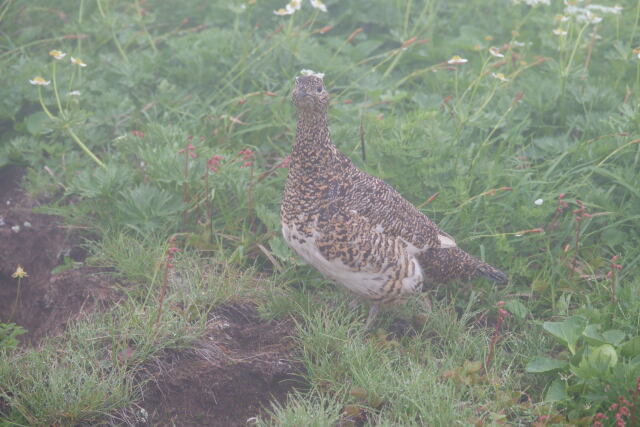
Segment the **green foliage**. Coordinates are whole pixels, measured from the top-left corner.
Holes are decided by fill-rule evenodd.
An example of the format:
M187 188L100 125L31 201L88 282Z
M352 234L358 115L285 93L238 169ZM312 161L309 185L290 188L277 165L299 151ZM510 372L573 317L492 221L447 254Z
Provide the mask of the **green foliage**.
M339 403L334 401L329 400L326 396L321 395L310 397L295 393L289 395L287 401L283 404L275 403L272 409L268 411L270 417L267 419L261 417L257 419L257 426L265 427L270 426L293 427L302 425L312 427L323 427L329 425L335 425L340 419L341 409Z
M18 336L27 333L25 329L13 323L6 323L0 322L0 350L10 350L16 348L20 342L17 339Z
M63 215L71 228L87 230L91 264L111 269L115 277L132 285L123 292L137 302L155 298L169 237L193 257L189 272L200 272L212 252L229 266L275 275L274 282L260 309L267 318L294 316L301 322L300 336L312 390L274 408L274 419L285 425L307 424L313 417L334 424L345 413L382 425L410 425L421 420L432 424L534 422L542 414L560 423L596 411L582 408L586 402L600 406L625 393L634 379L640 337L640 178L640 77L638 4L624 4L623 14L594 11L603 21L590 25L569 14L562 2L536 6L503 0L450 2L436 0L347 2L327 1L327 14L305 3L289 17L273 14L286 0L218 2L195 0L179 5L156 0L142 2L13 0L0 4L2 85L0 100L0 167L13 163L28 167L25 189L49 201L38 211ZM287 169L278 167L291 149L296 119L289 98L293 78L303 67L323 72L333 100L329 112L333 140L359 167L386 180L457 239L461 247L508 272L510 284L498 289L485 282L432 289L434 301L453 301L435 315L417 340L402 340L381 351L371 338L356 333L360 317L324 306L344 297L296 258L280 237L279 203ZM512 315L497 344L494 370L506 374L494 388L494 378L475 369L493 335L482 328L499 299ZM188 319L203 317L211 306L241 293L251 295L248 277L211 293L196 273L197 294L180 294L195 305ZM16 422L58 423L29 409ZM550 401L538 410L519 403L519 393L526 390L531 402ZM74 389L105 398L110 386L91 388ZM37 75L53 83L37 88L27 83ZM99 415L90 411L76 422L95 423ZM46 54L53 48L68 54L59 61ZM100 413L123 404L117 395ZM454 54L469 60L463 64L447 64ZM46 408L64 404L59 396L52 396ZM104 332L118 337L126 323ZM82 58L87 68L70 63L69 57ZM122 395L122 383L105 381ZM367 390L364 397L350 394L357 387ZM616 254L623 270L611 269ZM421 310L410 304L403 314ZM519 377L527 361L530 374ZM24 402L34 397L22 390Z
M179 311L160 308L152 296L157 290L159 278L147 281L141 286L128 289L123 287L120 303L103 312L95 312L71 323L61 336L47 339L36 348L12 349L12 342L0 341L0 399L3 405L0 414L3 423L27 425L62 425L97 424L107 421L117 423L117 414L128 409L141 395L144 384L143 377L150 362L167 350L184 348L205 332L212 307L242 295L246 297L259 292L252 270L240 271L223 261L210 260L207 264L194 265L192 253L174 259L175 275L181 279L171 280L165 299L166 306L181 307ZM1 324L0 332L7 331L14 336L25 331L18 327ZM147 271L145 277L154 277L153 271Z
M553 373L555 378L550 381L544 399L549 402L572 402L569 414L570 418L575 418L600 411L604 411L613 404L617 404L621 398L632 400L637 397L636 387L640 378L640 336L629 337L624 331L616 329L601 330L603 325L589 322L587 318L580 316L571 316L559 322L544 322L543 327L546 331L565 345L569 352L560 353L559 357L552 358L540 356L532 358L526 366L527 373Z

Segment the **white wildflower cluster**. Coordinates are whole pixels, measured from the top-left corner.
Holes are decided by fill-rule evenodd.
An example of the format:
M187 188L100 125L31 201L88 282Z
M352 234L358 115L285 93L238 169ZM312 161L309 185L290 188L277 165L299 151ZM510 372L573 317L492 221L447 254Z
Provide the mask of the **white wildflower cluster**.
M530 6L534 7L540 5L550 5L550 0L512 0L514 4L524 3Z
M459 56L460 55L455 55L446 62L451 65L455 65L464 64L468 62L468 60Z
M283 16L290 15L294 14L296 11L300 10L302 4L302 0L291 0L285 7L274 11L273 13L279 16ZM312 7L319 10L323 12L327 12L327 8L325 4L320 0L309 0Z
M40 76L37 76L29 80L29 83L36 86L47 86L52 82ZM49 51L49 55L58 61L62 59L68 55L64 52L56 49ZM81 60L72 56L70 58L70 62L80 67L85 67L88 65ZM69 95L74 96L79 96L80 92L76 90L69 92ZM55 87L55 81L54 84Z
M603 19L601 15L612 14L619 15L623 8L618 5L612 7L595 4L589 4L584 7L581 5L582 1L571 0L573 1L565 0L565 7L564 14L572 17L579 23L586 24L584 23L595 24L600 23Z

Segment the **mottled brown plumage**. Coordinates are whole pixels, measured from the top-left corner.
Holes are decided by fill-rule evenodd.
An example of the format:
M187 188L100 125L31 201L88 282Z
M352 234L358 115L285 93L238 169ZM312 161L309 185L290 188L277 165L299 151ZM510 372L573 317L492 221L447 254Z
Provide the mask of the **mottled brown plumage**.
M329 98L321 76L311 74L297 78L292 97L297 110L296 141L292 152L289 173L283 196L281 215L283 235L288 244L303 258L326 276L374 302L367 321L367 328L371 324L381 304L396 302L409 294L420 291L425 283L443 283L455 280L468 280L478 276L484 276L498 282L507 281L504 273L473 257L457 247L453 238L438 228L432 221L383 181L360 170L334 146L330 138L327 117Z

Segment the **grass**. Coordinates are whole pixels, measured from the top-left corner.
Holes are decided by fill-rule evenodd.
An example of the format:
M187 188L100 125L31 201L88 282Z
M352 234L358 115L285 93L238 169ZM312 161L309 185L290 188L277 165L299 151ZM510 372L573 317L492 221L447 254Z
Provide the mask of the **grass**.
M63 215L71 226L90 232L90 263L110 268L129 285L123 288L123 300L104 315L95 314L37 349L6 349L0 364L0 394L10 409L1 415L10 425L117 421L113 415L137 401L140 383L129 379L145 361L166 348L185 346L199 333L212 307L232 298L256 299L265 318L294 317L299 324L297 337L310 389L274 406L272 419L261 417L259 424L328 425L347 418L370 425L589 422L632 388L638 375L631 344L638 335L640 246L639 123L640 62L638 58L640 6L626 3L622 14L592 9L603 21L591 24L568 12L560 2L533 7L513 2L371 1L366 6L328 0L326 14L306 4L286 18L272 14L283 1L239 2L190 1L178 8L161 1L59 1L54 9L48 2L11 0L0 3L0 63L5 71L0 104L0 165L21 164L28 168L25 189L51 201L42 211ZM279 236L279 199L287 171L280 166L294 140L294 113L288 98L293 78L303 67L323 72L332 98L330 121L333 140L358 166L386 180L456 238L462 247L509 273L509 285L499 289L484 281L433 288L434 310L429 313L416 301L383 314L379 332L366 336L362 330L364 311L350 312L343 303L346 295L295 259ZM595 354L609 354L616 351L617 362L594 374L569 368L527 373L527 365L536 357L555 357L575 367ZM181 280L169 280L164 305L177 301L193 309L178 316L165 309L155 323L169 238L186 252L174 262ZM578 350L574 355L544 327L580 315L594 328L579 332ZM509 310L490 366L484 366L498 313L498 300ZM606 389L621 365L629 369L616 396L591 392ZM622 331L623 341L616 343L585 336L593 329ZM112 356L134 340L136 359L120 366ZM405 319L415 333L397 336L390 333L397 318ZM51 85L32 87L28 81L39 75ZM623 268L607 278L614 255ZM68 54L59 61L46 54L54 48ZM469 60L463 64L446 63L455 54ZM270 276L254 291L252 277ZM68 61L72 55L88 64L83 68ZM208 276L212 256L218 275Z

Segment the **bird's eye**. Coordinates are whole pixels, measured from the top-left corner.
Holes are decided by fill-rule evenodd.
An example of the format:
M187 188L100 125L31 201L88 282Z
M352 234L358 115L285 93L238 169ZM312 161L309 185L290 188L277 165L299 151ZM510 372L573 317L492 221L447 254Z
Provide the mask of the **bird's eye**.
M320 93L321 93L323 89L321 88L323 87L319 86L317 88L317 92Z

